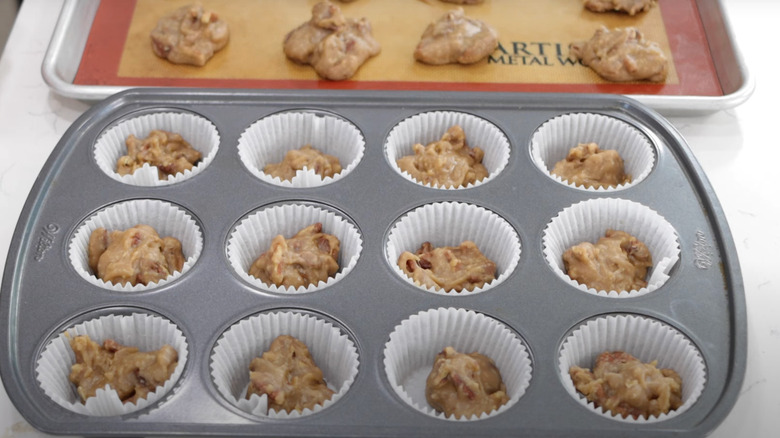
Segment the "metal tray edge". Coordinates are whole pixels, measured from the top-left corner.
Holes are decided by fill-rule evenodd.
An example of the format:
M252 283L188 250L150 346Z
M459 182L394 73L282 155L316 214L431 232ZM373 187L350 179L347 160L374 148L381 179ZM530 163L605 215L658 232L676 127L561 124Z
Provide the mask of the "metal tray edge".
M65 0L49 45L42 64L42 73L44 80L54 92L62 96L88 101L98 101L116 93L134 87L93 85L73 85L73 78L80 62L90 27L100 0ZM717 0L717 7L726 25L726 35L734 48L734 54L738 62L738 68L743 80L741 86L732 93L722 96L679 96L633 95L628 96L652 108L666 116L707 114L735 107L746 101L752 94L755 87L754 79L748 72L730 29L721 0ZM65 56L64 51L76 49L78 56ZM81 42L77 46L67 45L71 38ZM74 20L83 20L82 26L73 26ZM73 74L64 74L65 70Z

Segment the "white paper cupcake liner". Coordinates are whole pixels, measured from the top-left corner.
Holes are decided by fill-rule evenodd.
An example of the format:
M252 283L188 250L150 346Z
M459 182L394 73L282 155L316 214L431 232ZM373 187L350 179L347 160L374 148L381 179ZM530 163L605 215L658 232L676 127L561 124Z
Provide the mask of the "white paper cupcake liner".
M444 111L434 111L415 115L402 121L391 130L385 143L385 153L393 169L409 181L428 187L449 190L477 187L494 179L506 166L508 162L511 148L508 139L498 127L483 119L467 113ZM414 179L409 173L401 171L397 164L397 160L404 156L414 155L413 146L418 143L424 145L439 141L449 128L455 125L460 125L466 136L467 145L471 148L478 147L485 151L482 163L488 171L488 176L482 180L464 187L443 187L430 184L424 184Z
M355 266L362 250L362 239L358 230L352 223L332 211L306 204L284 204L265 208L250 215L239 223L231 234L227 246L228 261L240 278L258 288L277 293L290 294L314 292L334 284L346 276ZM279 234L289 239L302 229L317 222L322 223L322 232L338 237L340 244L340 250L338 259L339 269L335 276L331 277L326 281L295 288L269 284L249 274L250 267L259 256L269 250L273 238Z
M638 184L646 178L652 170L656 157L654 148L646 136L636 128L624 121L604 115L587 113L576 113L563 115L549 120L539 127L532 137L531 144L531 153L534 164L544 173L554 180L569 187L592 192L608 192L625 189ZM592 187L578 186L550 173L557 162L565 159L569 151L581 143L592 143L598 143L600 150L616 150L623 160L626 173L632 176L632 182L612 187Z
M238 144L238 153L242 162L253 175L266 182L283 187L306 188L321 186L335 182L349 174L358 164L363 157L365 146L365 141L360 131L351 123L338 117L314 112L286 112L265 117L254 123L241 134ZM314 169L299 170L290 182L267 174L263 170L266 165L283 161L288 151L302 148L308 144L323 153L337 157L342 167L342 171L332 177L323 177L315 173Z
M126 184L138 186L164 186L180 182L192 177L203 171L213 160L219 148L220 136L215 126L205 118L191 113L160 112L127 119L110 128L101 134L94 147L94 157L99 168L111 178ZM174 175L170 175L164 180L159 179L157 167L146 164L131 175L121 175L116 172L117 160L122 156L127 155L126 140L131 133L141 140L147 137L154 130L163 130L180 134L185 141L202 154L201 160L191 169Z
M228 329L218 341L212 352L210 366L212 379L219 393L228 401L243 411L257 416L284 419L297 418L315 413L327 408L337 402L348 391L358 372L359 358L355 344L340 329L329 322L307 314L283 311L259 314L240 321ZM307 346L316 365L322 370L324 379L329 387L335 392L330 399L311 409L291 412L268 410L268 395L252 394L249 400L245 398L250 382L250 365L252 360L266 352L274 339L281 335L289 335L298 339Z
M387 259L394 272L410 284L435 294L453 296L466 296L486 291L502 283L514 270L520 258L521 246L517 233L507 221L489 210L470 204L455 202L441 202L422 206L404 215L392 228L387 238L385 251ZM496 264L496 278L491 282L471 291L449 292L440 289L430 288L416 283L398 267L398 259L404 251L415 253L425 241L429 241L434 247L457 246L467 239L473 241L484 255Z
M92 416L107 416L122 415L138 411L154 404L168 393L174 386L181 375L188 357L188 346L184 335L173 323L162 317L141 313L135 313L131 315L109 315L86 321L72 327L50 341L45 347L36 364L37 379L44 392L55 402L66 409L80 414ZM100 344L107 339L112 339L123 345L136 347L143 352L158 350L165 344L172 346L178 353L178 364L169 379L144 399L140 399L135 403L122 403L115 390L108 385L104 388L97 390L96 395L87 399L85 403L81 403L76 386L69 381L70 370L76 359L65 333L72 337L87 335L94 341Z
M391 334L384 351L384 368L391 387L402 400L424 414L440 419L454 421L468 421L486 419L500 414L513 406L524 394L531 380L532 368L530 356L523 342L514 332L498 321L485 315L470 310L450 308L439 308L420 312L401 322ZM462 353L478 352L492 359L498 368L507 389L508 402L492 412L476 416L455 418L435 411L428 403L425 396L426 380L433 366L436 355L449 345Z
M618 421L639 424L645 424L668 420L684 413L697 401L706 384L706 367L701 353L689 339L673 328L656 320L644 317L631 315L611 315L587 321L569 335L562 344L559 356L559 370L561 379L567 392L583 406L604 417ZM598 355L607 351L623 351L646 363L657 360L657 368L671 368L680 375L682 382L682 396L683 404L677 409L656 417L643 418L623 417L597 407L582 394L577 391L569 374L570 367L574 365L592 370Z
M131 292L138 292L161 286L177 279L191 268L200 256L203 246L203 235L195 220L186 212L180 208L165 201L144 199L121 202L108 207L96 213L79 226L71 239L68 250L70 262L79 275L91 284L114 291ZM125 230L139 224L144 224L153 227L161 237L173 237L181 241L183 254L186 259L182 269L156 283L129 285L131 284L115 284L104 281L96 276L91 270L88 264L88 244L91 233L96 229L102 227L110 231L117 230Z
M562 280L581 290L595 295L622 298L636 297L655 291L668 280L670 271L679 259L680 249L677 235L672 225L656 212L641 204L629 200L613 198L603 198L584 201L566 208L548 224L543 235L543 254L548 263ZM647 286L638 290L626 291L600 291L575 281L566 274L562 257L564 252L575 245L587 241L595 244L605 233L609 229L619 230L629 233L645 244L652 255L653 265L648 274Z

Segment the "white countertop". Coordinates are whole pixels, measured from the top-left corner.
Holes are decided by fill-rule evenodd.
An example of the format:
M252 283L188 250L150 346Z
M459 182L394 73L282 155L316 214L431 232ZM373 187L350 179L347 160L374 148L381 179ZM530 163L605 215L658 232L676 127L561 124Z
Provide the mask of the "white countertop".
M759 437L778 436L780 409L780 374L775 369L780 362L780 282L773 279L773 272L780 269L779 257L774 253L780 248L780 196L774 176L778 174L776 160L770 152L778 145L778 117L776 112L780 97L780 84L772 67L777 64L777 50L771 46L774 42L773 31L780 16L780 2L773 0L723 0L729 20L748 69L756 80L756 90L749 100L736 108L702 116L674 117L669 119L685 138L705 171L725 212L736 246L744 280L748 320L748 353L745 379L738 401L729 415L710 436L720 438L740 436ZM0 63L0 157L0 198L0 269L4 267L8 249L19 214L39 172L50 153L71 123L89 108L89 104L55 95L43 81L39 71L63 0L25 0ZM0 389L0 438L49 436L37 431L26 422L10 402L4 389Z

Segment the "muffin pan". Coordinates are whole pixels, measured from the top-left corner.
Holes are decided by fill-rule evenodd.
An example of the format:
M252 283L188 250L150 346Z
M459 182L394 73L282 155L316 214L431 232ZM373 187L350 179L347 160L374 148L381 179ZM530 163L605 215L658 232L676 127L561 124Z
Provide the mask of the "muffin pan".
M704 435L716 427L733 407L744 377L746 356L746 320L743 285L732 237L713 191L683 139L665 119L630 98L614 96L426 92L226 91L136 89L115 95L93 107L71 126L52 153L27 200L11 244L0 296L0 317L7 335L0 338L0 373L10 398L29 423L46 432L79 435L105 435L400 436L625 436ZM182 335L185 354L181 372L154 401L131 412L75 413L51 396L48 347L61 339L62 333L110 316L168 321ZM650 170L634 183L611 191L583 190L563 184L543 172L532 138L549 121L569 115L594 115L628 125L651 146ZM443 189L423 186L403 176L388 155L388 139L396 128L432 112L478 119L508 141L509 154L491 169L490 179L469 188ZM345 122L358 131L359 152L349 172L324 184L281 185L261 178L238 150L246 131L272 116L301 113ZM248 383L239 366L241 329L257 335L258 342L269 342L255 327L302 330L316 359L326 361L339 398L302 416L261 415L235 398ZM134 221L135 208L150 216L157 207L176 223L181 217L192 244L185 246L188 270L165 282L136 289L107 287L84 270L82 231L100 221ZM638 294L587 293L562 277L553 255L579 213L588 224L571 228L585 234L610 224L641 229L637 221L665 224L664 236L661 280ZM161 185L133 184L107 174L96 156L96 145L105 133L144 117L183 113L213 125L210 162L197 172ZM685 410L649 421L617 419L598 411L571 390L565 371L570 363L590 367L597 354L588 336L644 359L682 366ZM414 370L419 340L433 354L447 344L498 352L506 344L511 351L496 360L507 365L514 397L508 406L483 417L453 421L415 404ZM263 228L321 216L350 240L349 256L342 253L338 278L304 291L265 287L241 274L251 249L265 239ZM496 255L500 280L474 293L433 293L403 278L393 262L396 252L421 243L472 235ZM66 399L76 392L67 381L57 383ZM481 142L466 132L471 147ZM309 329L294 321L314 321ZM62 353L59 361L74 360Z

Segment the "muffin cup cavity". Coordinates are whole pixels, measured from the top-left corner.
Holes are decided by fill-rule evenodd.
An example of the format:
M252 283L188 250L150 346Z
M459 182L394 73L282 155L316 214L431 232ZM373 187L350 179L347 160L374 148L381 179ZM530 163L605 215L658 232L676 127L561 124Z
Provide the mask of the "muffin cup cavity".
M358 373L359 357L355 344L338 326L314 315L292 311L276 311L256 315L243 319L226 330L217 342L211 354L210 369L212 380L218 391L228 402L245 412L256 416L283 419L297 418L319 412L331 406L346 394ZM324 379L329 387L335 392L330 399L311 409L291 412L268 410L268 395L252 394L249 400L245 398L250 382L250 364L253 359L260 356L267 350L274 339L281 335L289 335L298 339L307 346L316 365L322 370Z
M517 266L521 252L521 245L517 233L507 221L493 212L475 205L457 202L442 202L422 206L406 214L397 221L388 234L385 246L386 257L394 272L411 285L435 294L451 296L466 296L483 292L495 287L504 282ZM430 242L434 247L457 246L467 240L473 241L484 255L496 264L496 277L492 282L468 291L457 292L427 287L416 283L398 267L398 259L404 251L415 253L425 241Z
M685 336L675 329L659 321L643 316L619 314L599 317L585 322L573 331L563 342L560 349L558 366L561 380L566 391L583 406L597 414L616 421L640 424L648 424L667 420L682 414L695 404L704 389L706 382L706 368L703 357L697 347ZM597 407L582 394L577 391L569 373L569 368L575 365L592 370L598 355L606 351L623 351L646 363L657 360L657 368L671 368L680 375L682 382L682 396L683 404L677 409L655 417L643 418L623 417Z
M180 182L193 177L203 171L214 159L219 148L220 136L215 126L208 120L195 114L183 112L157 112L123 120L101 134L94 146L94 158L99 168L107 175L113 179L126 184L138 186L164 186ZM127 154L126 140L131 133L141 140L147 137L152 130L163 130L179 134L195 149L202 153L202 158L192 169L172 175L168 175L166 179L159 179L157 167L146 164L130 175L120 175L117 171L117 160Z
M556 117L542 124L533 135L531 141L531 153L534 164L544 173L559 183L580 190L592 192L608 192L626 189L642 182L651 172L655 162L656 156L654 147L645 135L635 127L624 121L604 115L587 113L574 113ZM556 163L565 159L569 151L581 143L597 143L602 150L616 150L623 160L625 173L632 176L632 181L615 187L602 187L596 188L575 185L551 173Z
M510 329L500 322L486 315L469 310L452 308L438 308L419 312L396 326L385 346L383 364L390 386L404 402L426 415L443 420L458 421L469 421L486 419L502 413L511 408L524 394L531 380L532 368L530 355L523 341ZM477 416L455 418L435 411L427 402L425 394L426 379L433 366L436 355L449 345L463 353L478 352L491 358L498 368L507 389L508 402L494 411Z
M449 190L477 187L494 179L508 164L511 149L509 141L506 136L498 127L484 119L467 113L444 111L435 111L415 115L402 121L391 130L387 138L385 146L385 154L392 168L404 178L409 181L426 187ZM479 147L485 152L482 163L488 171L488 176L481 180L463 187L445 187L422 183L416 180L408 173L401 170L397 164L397 160L405 156L414 154L413 145L418 144L426 145L440 140L450 127L460 125L466 136L466 142L470 148Z
M670 271L680 258L680 248L678 238L674 228L658 213L643 205L629 200L614 198L601 198L584 201L566 208L553 218L546 228L543 235L543 251L545 259L559 278L580 290L595 295L617 298L627 298L640 296L654 291L663 286L669 278ZM594 243L604 236L607 229L621 230L631 234L646 245L652 255L653 267L648 271L647 286L638 290L626 291L610 291L598 290L579 283L568 276L565 270L562 256L567 249L585 241Z
M365 140L362 134L355 125L337 116L311 111L298 111L275 114L259 120L253 124L242 133L238 142L238 154L243 164L254 176L267 183L283 187L308 188L326 185L337 181L349 174L360 162L364 154ZM265 165L282 162L288 151L299 149L308 144L323 153L337 157L342 167L341 172L333 176L322 177L312 169L299 170L290 181L274 177L264 172Z
M114 291L127 292L140 292L161 286L175 280L189 271L198 259L203 249L203 236L200 227L190 214L179 207L164 201L145 199L122 202L112 205L97 212L78 227L70 241L68 254L71 264L78 274L91 284ZM98 228L102 227L110 231L127 229L143 223L154 228L161 238L169 236L178 239L181 243L185 261L181 271L176 271L168 277L156 283L130 285L130 284L114 284L100 279L91 270L88 264L88 244L91 233Z
M241 220L230 235L227 245L227 255L230 264L239 277L256 288L282 294L297 294L318 291L334 284L346 276L355 266L362 250L362 238L356 226L344 217L333 211L310 204L283 204L262 208ZM340 242L340 250L338 259L339 269L337 273L326 281L295 288L265 283L260 279L249 274L250 267L260 255L269 250L274 236L281 235L288 239L304 228L317 222L322 223L322 232L336 236Z
M135 412L153 405L164 397L175 385L183 372L188 356L188 344L182 332L170 321L162 317L144 313L135 313L127 315L111 314L82 322L73 326L56 336L48 342L36 363L37 380L45 394L59 405L73 412L90 416L115 416ZM71 366L77 361L70 346L68 336L74 337L87 334L94 342L101 343L107 339L112 339L123 345L136 347L143 352L157 350L167 343L178 352L178 363L169 379L144 399L140 399L135 403L123 403L115 390L108 385L104 388L98 389L95 396L87 399L85 403L81 403L76 386L69 381Z

